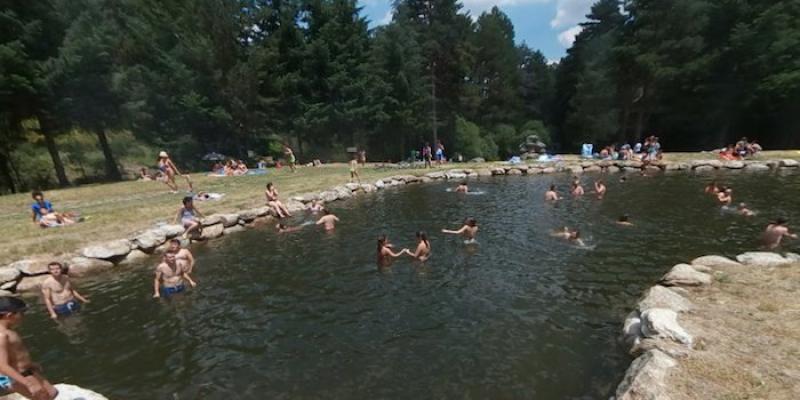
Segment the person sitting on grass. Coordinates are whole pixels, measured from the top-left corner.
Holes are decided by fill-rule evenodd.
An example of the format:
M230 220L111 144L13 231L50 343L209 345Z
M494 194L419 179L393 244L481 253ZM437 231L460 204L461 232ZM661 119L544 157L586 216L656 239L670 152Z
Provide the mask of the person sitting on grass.
M291 217L291 214L281 201L278 198L278 192L271 181L266 186L265 194L267 202L267 205L271 207L279 218Z
M42 284L42 292L46 307L51 318L55 320L60 316L66 317L80 310L81 305L78 301L88 304L89 300L80 294L72 285L68 276L68 267L58 262L51 262L48 266L50 275Z
M138 180L143 181L152 181L156 179L151 175L149 173L147 169L148 168L142 167L140 170L139 176Z
M44 199L42 191L35 191L31 193L35 203L31 206L32 214L32 221L41 227L52 227L72 224L76 222L76 214L71 212L63 213L58 213L54 211L51 202Z
M199 232L202 228L202 224L198 218L203 217L202 213L193 205L193 196L185 196L182 201L183 206L178 210L175 221L176 223L180 222L184 228L183 238L187 239L192 232Z
M33 362L29 352L24 344L20 335L12 329L21 324L27 306L23 300L15 297L0 297L0 391L16 393L28 399L37 400L51 400L57 397L58 391L42 374L41 366Z

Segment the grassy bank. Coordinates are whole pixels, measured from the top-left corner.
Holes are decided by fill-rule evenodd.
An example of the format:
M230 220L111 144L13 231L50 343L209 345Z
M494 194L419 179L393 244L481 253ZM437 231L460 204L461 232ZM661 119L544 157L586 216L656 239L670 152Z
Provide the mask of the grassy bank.
M0 246L0 264L9 263L34 254L56 254L74 251L87 243L123 238L136 231L147 228L160 221L172 222L183 194L170 194L163 183L130 181L108 184L98 184L45 192L46 196L59 211L79 210L87 218L85 222L71 226L43 229L31 222L30 211L31 197L27 194L0 196L0 225L7 234ZM318 168L300 168L294 175L286 169L270 171L267 176L220 177L207 177L204 173L192 174L195 190L225 193L225 197L219 201L198 203L198 207L206 214L264 206L263 190L266 182L271 181L275 183L284 199L295 194L324 189L348 182L349 174L347 165L328 165ZM360 171L363 182L373 182L379 178L408 173L423 173L423 170L406 170L384 169L368 166ZM715 157L708 153L675 153L664 156L666 161L689 161L695 159L710 159ZM766 152L758 158L765 159L790 158L800 159L800 151L783 151L779 152ZM451 164L453 168L461 167L478 168L483 165L469 164ZM181 189L186 189L185 181L178 179ZM570 155L567 159L579 159Z

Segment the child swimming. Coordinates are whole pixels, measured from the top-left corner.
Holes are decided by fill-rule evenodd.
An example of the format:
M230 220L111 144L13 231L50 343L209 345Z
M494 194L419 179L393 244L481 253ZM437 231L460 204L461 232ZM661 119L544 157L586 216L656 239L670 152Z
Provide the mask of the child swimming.
M453 230L441 229L442 233L451 234L461 235L465 238L465 243L474 243L475 241L478 230L477 222L475 218L469 217L465 219L463 226L457 230Z
M545 194L545 201L556 201L560 200L560 198L557 192L554 184L551 184L548 191Z
M572 244L581 247L586 247L586 245L583 241L580 236L580 231L576 229L577 230L571 230L567 227L565 227L560 231L555 231L551 233L551 236L561 238L566 240Z

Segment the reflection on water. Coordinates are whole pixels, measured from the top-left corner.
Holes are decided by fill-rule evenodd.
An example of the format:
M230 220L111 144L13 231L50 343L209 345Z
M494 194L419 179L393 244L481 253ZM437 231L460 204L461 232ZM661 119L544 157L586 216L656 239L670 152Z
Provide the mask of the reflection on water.
M494 398L589 399L608 397L630 361L614 344L622 320L640 294L673 264L711 253L730 255L757 247L756 238L769 218L781 214L800 222L795 200L800 193L796 175L772 177L727 174L737 201L746 201L762 215L749 219L721 212L701 190L710 177L673 176L608 180L609 194L600 202L591 197L545 205L542 195L552 180L566 193L569 177L511 177L471 181L470 187L485 193L479 197L447 192L444 185L419 185L386 191L331 205L342 221L332 234L324 234L313 225L293 234L276 235L272 225L238 234L196 247L198 288L185 295L162 301L151 299L152 266L124 269L78 285L93 298L80 316L56 326L37 303L22 329L36 358L42 361L51 380L87 386L113 398L140 399ZM375 239L386 232L397 248L414 248L416 230L428 231L434 256L424 265L403 258L387 268L376 269ZM480 226L479 245L464 246L462 238L439 233L441 228L457 228L466 216L476 217ZM564 226L579 228L593 250L578 249L549 235ZM613 223L620 214L629 214L636 227L621 227Z

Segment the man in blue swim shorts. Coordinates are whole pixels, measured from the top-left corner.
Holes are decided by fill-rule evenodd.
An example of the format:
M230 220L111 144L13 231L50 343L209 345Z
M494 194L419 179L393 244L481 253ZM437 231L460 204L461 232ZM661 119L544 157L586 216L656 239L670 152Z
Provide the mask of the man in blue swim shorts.
M172 251L167 251L164 255L160 264L156 267L154 285L154 298L165 297L169 297L175 294L185 291L185 281L194 288L196 284L191 278L185 264L177 262L176 256L176 252Z
M42 283L42 291L47 309L51 318L56 319L60 316L68 316L80 310L81 306L78 300L84 303L90 302L76 290L75 290L70 281L68 275L68 267L58 262L51 262L48 266L50 276Z

